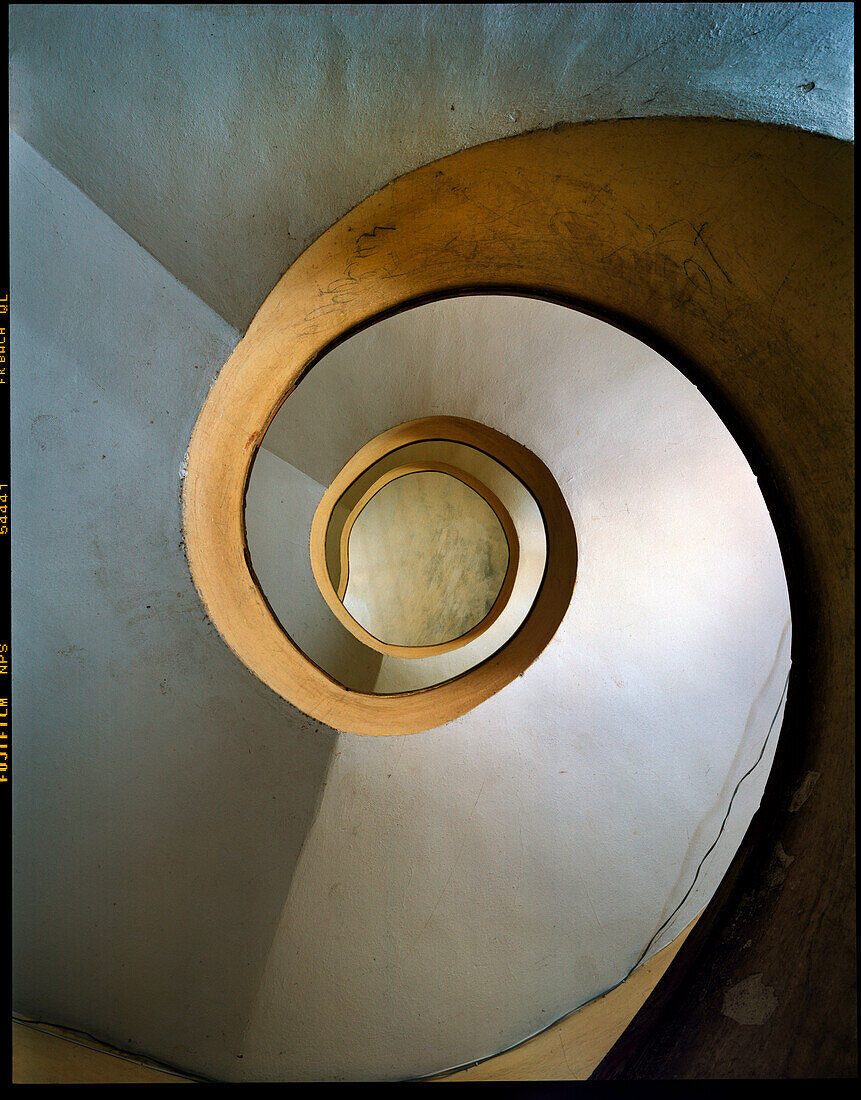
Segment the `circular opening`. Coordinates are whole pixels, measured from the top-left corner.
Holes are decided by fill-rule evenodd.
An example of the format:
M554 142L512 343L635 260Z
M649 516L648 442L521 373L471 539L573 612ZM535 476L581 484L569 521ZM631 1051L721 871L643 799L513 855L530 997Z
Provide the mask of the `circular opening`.
M499 599L507 576L517 570L510 549L510 538L517 539L510 520L511 535L505 534L501 502L487 500L488 490L470 486L469 474L439 465L435 469L409 467L393 470L371 488L342 531L343 565L339 572L337 593L348 612L374 639L392 646L421 649L448 644L464 644L465 636L486 620Z
M558 491L535 457L511 440L483 426L456 418L440 417L404 423L371 439L339 470L316 507L310 527L310 566L322 601L299 615L296 597L308 580L296 575L298 543L293 546L293 569L287 562L291 551L281 539L281 560L295 579L286 592L276 587L282 571L273 569L272 549L260 527L273 528L273 512L263 498L267 485L284 470L268 455L248 488L250 560L259 566L258 584L271 596L275 611L300 650L345 687L385 695L425 690L463 676L506 648L536 607L548 572L547 515L559 529L559 570L576 556L572 523ZM559 623L570 599L558 599L544 609Z
M497 599L509 569L509 545L500 520L481 495L451 473L429 470L398 475L375 492L353 523L347 543L348 580L341 599L347 609L374 636L390 644L407 647L425 647L457 641L486 618Z

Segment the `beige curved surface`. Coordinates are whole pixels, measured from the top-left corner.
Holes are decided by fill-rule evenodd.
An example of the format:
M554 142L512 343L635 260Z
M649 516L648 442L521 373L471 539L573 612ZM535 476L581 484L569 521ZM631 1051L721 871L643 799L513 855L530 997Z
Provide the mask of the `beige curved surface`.
M87 1034L18 1016L13 1018L11 1084L167 1084L195 1083L195 1079L101 1042Z

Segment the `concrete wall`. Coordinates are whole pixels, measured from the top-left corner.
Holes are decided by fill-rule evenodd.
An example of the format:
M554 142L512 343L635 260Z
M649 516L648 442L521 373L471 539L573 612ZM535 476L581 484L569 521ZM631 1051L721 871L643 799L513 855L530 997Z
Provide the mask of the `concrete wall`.
M789 607L779 548L755 478L730 434L693 385L655 351L605 322L550 303L503 296L469 296L422 306L371 326L328 353L288 398L266 435L267 444L326 483L367 439L426 410L478 419L524 443L548 464L565 496L577 530L580 566L572 603L550 646L525 673L487 703L445 727L405 739L397 748L356 737L341 738L322 803L279 927L244 1050L245 1067L275 1078L282 1050L301 1074L376 1075L382 1048L394 1073L427 1072L501 1050L566 1011L573 989L579 1004L619 981L682 898L717 834L736 784L757 759L778 710L789 667ZM664 945L710 899L758 804L776 744L779 716L760 765L739 790L721 842L703 866L697 886L651 949ZM319 914L337 898L337 917L322 935ZM350 1029L327 1032L327 1021L340 1019L349 1004Z
M435 1070L501 1050L619 978L684 892L721 822L732 788L756 756L782 686L789 644L778 586L759 583L778 566L764 527L761 556L743 561L727 528L702 526L700 540L727 540L721 585L744 579L749 613L781 629L741 668L717 644L732 608L714 601L714 577L698 572L681 609L656 602L671 577L665 554L641 555L636 568L656 583L619 608L618 630L640 650L624 669L601 658L595 634L582 634L577 665L560 637L526 675L470 715L426 735L380 740L334 735L274 696L231 655L205 618L182 556L178 492L183 454L210 381L277 276L308 242L367 192L415 165L479 141L558 121L648 113L713 114L786 122L847 137L851 118L851 8L834 4L310 7L13 7L11 19L13 126L87 197L23 141L13 138L13 331L18 345L13 417L16 764L15 1007L217 1078L388 1077ZM637 449L608 452L601 434L584 437L570 467L527 431L522 441L557 469L594 536L581 557L581 581L596 610L634 587L604 568L615 552L611 521L627 506L677 494L664 546L691 537L690 507L730 491L677 449L684 425L649 409L665 427L669 464L628 498L596 494L592 466L611 461L618 480L641 476ZM622 392L631 416L642 391L594 383L579 407L583 426L607 428ZM656 681L639 674L668 628L679 644L700 622L715 625ZM739 840L747 817L733 815L681 922L704 902ZM489 390L480 405L453 410L498 425ZM738 499L732 514L743 529L763 522ZM599 707L581 694L597 682L604 693ZM691 684L688 672L698 658L707 680ZM709 715L707 753L695 713Z
M713 115L790 124L843 137L852 135L853 5L837 3L603 3L599 4L269 5L12 5L11 27L11 121L16 130L211 307L242 331L284 269L320 232L372 191L412 168L468 146L563 121L663 115Z
M195 412L235 335L32 150L15 138L13 302L20 370L12 434L20 508L15 544L16 724L20 733L16 817L16 1006L217 1078L391 1077L437 1070L507 1046L621 978L683 894L720 823L733 785L756 756L783 685L789 642L779 555L751 474L718 423L705 428L669 402L660 372L668 370L707 419L709 409L692 387L634 340L589 319L563 357L545 364L548 402L579 348L577 419L504 419L486 391L484 417L546 453L537 424L579 442L550 460L582 533L580 577L569 617L547 651L522 677L474 712L441 729L401 740L333 736L281 702L244 670L214 634L193 591L179 543L179 474ZM771 751L689 902L653 947L665 942L709 897L756 803ZM438 332L464 331L450 319L464 301L425 307ZM560 323L577 316L547 305L539 327L558 348ZM709 548L680 579L672 547ZM633 533L626 558L618 555L621 516ZM400 317L385 323L395 331L428 333ZM476 345L476 367L492 349L487 338ZM455 413L483 414L462 399ZM521 363L508 334L508 364ZM516 317L514 332L535 333ZM631 439L632 416L645 426ZM655 652L668 657L655 675Z
M371 651L350 634L330 612L313 578L309 553L310 528L313 514L326 488L262 446L257 454L246 498L246 537L251 561L259 582L276 616L304 653L338 680L358 690L373 691L383 656Z
M14 789L14 1007L35 1017L94 1032L116 1044L217 1073L245 1028L266 955L337 739L279 699L239 663L218 638L201 607L181 549L180 470L197 409L238 336L25 143L12 138L12 324L16 349L11 438L16 505L13 539L13 643L16 657L13 719L19 738Z

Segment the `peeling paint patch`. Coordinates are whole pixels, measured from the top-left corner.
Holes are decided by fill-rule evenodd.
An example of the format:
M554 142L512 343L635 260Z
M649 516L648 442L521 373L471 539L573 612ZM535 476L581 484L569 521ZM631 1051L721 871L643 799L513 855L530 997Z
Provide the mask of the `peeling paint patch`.
M809 771L800 785L794 793L788 808L790 813L797 812L809 798L813 788L820 777L821 773L817 771Z
M731 986L725 991L722 1009L722 1014L745 1026L756 1026L762 1024L771 1017L777 1007L778 1002L773 988L763 984L760 972Z
M765 883L766 889L772 889L782 884L786 877L786 873L796 857L788 854L784 849L780 841L778 841L774 850Z

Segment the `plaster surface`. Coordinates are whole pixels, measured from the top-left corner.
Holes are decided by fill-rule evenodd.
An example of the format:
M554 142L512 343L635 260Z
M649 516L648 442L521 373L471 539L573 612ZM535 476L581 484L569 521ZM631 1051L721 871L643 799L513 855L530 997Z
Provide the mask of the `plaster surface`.
M412 444L398 451L394 461L441 461L465 470L495 493L514 524L519 546L519 559L513 588L499 617L475 639L452 651L419 658L407 658L381 654L378 663L369 663L369 655L346 628L338 630L338 620L328 612L309 566L308 553L312 515L326 488L263 444L257 452L246 495L246 538L253 570L273 612L292 640L314 663L352 690L392 693L421 689L458 676L495 653L519 628L539 591L546 561L546 537L539 507L528 490L509 470L474 448L439 442ZM277 415L267 436L282 445L291 438L290 418ZM390 464L385 460L373 466L368 478L373 481ZM316 467L313 453L294 453L295 460ZM360 488L369 486L360 478Z
M326 484L367 439L426 410L479 420L521 442L545 461L562 489L578 533L578 577L569 609L547 650L517 680L463 718L390 747L365 749L362 737L340 739L323 802L287 902L247 1039L243 1062L266 1080L278 1075L275 1047L288 1051L295 1072L313 1079L319 1063L337 1078L379 1076L376 1050L387 1048L391 1075L432 1072L434 1060L453 1066L502 1050L618 982L639 959L666 944L711 897L757 806L777 741L791 642L788 597L778 544L755 477L728 431L697 389L656 351L604 321L555 304L521 297L472 295L419 306L372 325L330 351L300 382L268 429L266 445ZM763 758L738 792L720 842L704 864L695 888L665 927L718 833L733 791L763 751ZM355 1046L324 1028L346 1000L355 1016ZM339 919L322 937L319 912L337 900ZM360 947L355 928L373 929ZM313 1049L298 1037L314 1033Z
M115 1045L215 1075L242 1036L303 840L316 809L336 738L278 698L230 654L203 613L181 546L180 475L194 417L237 335L24 142L12 136L12 328L17 346L11 436L17 519L12 531L13 637L16 657L13 719L18 735L14 791L14 1003L20 1012L96 1034Z
M326 488L266 448L261 447L256 456L253 476L249 479L245 518L248 549L257 579L276 615L290 635L311 659L341 682L349 683L356 690L373 690L383 656L362 645L330 612L313 577L309 553L310 522Z
M468 716L427 734L389 739L335 736L272 695L223 647L197 602L180 545L179 479L193 417L236 335L21 140L13 137L13 314L21 373L13 421L14 474L21 501L15 538L17 786L15 972L16 1008L217 1079L387 1079L437 1071L509 1046L621 978L684 894L725 813L730 791L755 758L782 687L789 645L779 566L773 533L733 477L753 478L742 466L718 480L695 461L715 440L685 441L684 423L646 390L637 360L614 362L587 376L578 415L598 432L579 454L616 464L616 492L599 498L584 493L584 476L556 476L582 497L588 529L577 651L556 639L526 674ZM626 579L599 567L601 539L614 540L613 519L655 497L663 486L672 492L666 537L737 545L738 528L760 530L759 549L727 552L720 576L696 574L671 619L631 582L615 628L640 648L624 666L608 651L605 609ZM651 949L668 941L709 898L756 806L774 739L694 890ZM605 459L602 436L619 408L655 427L671 459L642 481L643 441ZM713 599L715 584L744 579L744 611L762 632L762 649L745 657L720 645L736 607ZM642 673L675 619L699 641L655 678ZM720 528L690 522L716 495L733 506ZM567 420L535 420L570 435ZM659 561L655 590L668 580Z
M507 973L515 956L531 968L532 983L509 985L504 1007L520 1013L532 990L546 992L538 1017L571 1008L569 959L597 971L606 939L585 955L576 927L563 930L562 957L547 952L546 929L560 922L556 896L573 883L600 923L629 947L616 893L594 895L573 867L546 863L559 835L533 808L565 803L566 755L545 740L544 728L566 717L551 697L493 710L496 735L469 738L468 717L433 735L427 759L413 759L409 738L376 746L384 755L369 767L370 745L320 729L266 690L230 655L197 609L179 543L178 473L191 426L210 382L238 336L24 144L13 142L13 304L20 359L13 424L13 469L20 501L14 539L20 785L16 789L16 1005L217 1077L312 1072L321 1028L335 1041L331 1011L405 1020L419 997L471 976L450 1022L472 1057L523 1037L527 1023L507 1029L472 960L483 958ZM844 137L851 135L852 8L844 4L514 5L397 6L343 16L340 5L267 9L262 6L13 6L11 95L14 126L218 313L243 328L281 271L322 228L387 178L460 147L557 121L644 114L712 114L783 122ZM675 799L693 813L684 770L662 779L627 741L615 755L626 784L619 803L608 804L599 784L587 783L582 810L600 822L602 853L634 859L609 810L641 798L636 827L648 846L667 838L650 811ZM720 822L724 786L690 838L680 831L662 874L670 909ZM367 1022L326 1065L345 1076L391 1037ZM402 941L386 926L354 957L348 928L383 905L404 911ZM425 1009L403 1047L437 1052L448 1041L443 1012ZM767 674L736 744L747 748L767 717L776 679ZM457 790L456 804L420 797L429 770ZM385 836L386 807L412 817L407 842ZM495 923L455 932L451 919L480 904ZM520 767L559 777L550 793L514 782ZM333 751L327 811L308 836ZM633 891L653 886L656 867L651 861L634 869ZM528 739L493 758L506 734L524 728ZM342 925L330 951L319 913ZM371 851L380 854L368 883L359 874ZM492 1021L493 1035L468 1032L476 1018ZM420 871L404 880L397 861L407 856ZM515 935L504 921L510 905L522 916ZM557 653L547 675L571 676ZM615 705L621 721L633 715L622 694ZM746 770L741 749L726 782ZM708 893L703 879L690 904L699 908ZM738 838L729 819L725 861ZM447 834L436 815L455 807ZM478 774L472 752L491 754ZM333 835L347 838L346 851L330 848ZM320 982L309 1005L304 999L308 981ZM723 847L709 857L719 878Z
M282 272L321 232L362 199L398 175L467 146L559 123L623 117L706 115L788 124L845 138L852 137L853 5L842 3L604 3L570 4L11 5L11 121L17 131L216 312L242 331Z
M387 643L418 646L445 643L461 637L486 618L498 597L510 565L509 546L501 522L489 503L475 490L448 473L425 471L394 479L375 494L358 515L348 538L349 574L343 601L348 611L374 635Z

